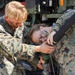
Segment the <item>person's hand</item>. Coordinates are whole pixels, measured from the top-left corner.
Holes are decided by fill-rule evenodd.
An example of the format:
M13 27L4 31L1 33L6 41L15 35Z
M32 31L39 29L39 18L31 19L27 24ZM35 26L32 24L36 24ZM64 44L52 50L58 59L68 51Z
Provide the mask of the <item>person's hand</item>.
M55 50L55 46L51 46L47 45L47 42L45 42L41 44L39 48L39 52L46 53L44 54L49 54L53 52Z
M45 61L43 60L41 56L40 55L40 59L37 65L39 69L43 70L43 66L41 65L43 65Z
M53 45L53 36L57 33L54 31L52 31L49 35L47 39L47 43L51 45Z

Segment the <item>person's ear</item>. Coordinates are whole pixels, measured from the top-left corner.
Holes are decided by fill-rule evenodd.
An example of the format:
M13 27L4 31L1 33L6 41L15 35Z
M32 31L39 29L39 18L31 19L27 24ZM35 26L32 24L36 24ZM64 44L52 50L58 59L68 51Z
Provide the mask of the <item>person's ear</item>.
M40 26L41 31L43 29L45 28L42 26Z
M8 16L4 16L5 19L8 19Z
M8 16L4 16L5 19L8 19Z

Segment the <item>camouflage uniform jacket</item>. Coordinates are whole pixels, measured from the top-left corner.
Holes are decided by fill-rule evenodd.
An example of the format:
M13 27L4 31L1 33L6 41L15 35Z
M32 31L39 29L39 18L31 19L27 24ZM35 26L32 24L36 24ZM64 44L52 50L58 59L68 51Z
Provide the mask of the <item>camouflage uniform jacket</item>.
M35 51L35 46L33 45L29 45L22 43L25 39L23 36L24 33L27 34L27 30L26 32L27 29L25 25L23 23L22 26L18 28L14 31L11 29L4 19L4 17L1 17L0 20L0 50L2 51L6 58L10 59L8 60L13 60L15 56L18 60L18 58L24 58L25 60L32 61L34 57Z
M56 49L53 54L55 55L53 55L57 62L59 63L60 67L60 74L58 75L75 75L75 24L73 28L70 29L72 30L69 30L65 36L57 43ZM65 22L66 21L75 13L75 10L68 10L70 11L66 11L61 17L57 19L56 23L53 25L53 29L57 31L60 29Z

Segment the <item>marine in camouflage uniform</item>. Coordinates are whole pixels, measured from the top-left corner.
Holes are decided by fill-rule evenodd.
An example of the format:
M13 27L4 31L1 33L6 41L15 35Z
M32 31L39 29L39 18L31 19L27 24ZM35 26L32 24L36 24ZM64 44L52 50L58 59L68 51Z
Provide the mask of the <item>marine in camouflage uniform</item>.
M4 55L8 60L13 61L15 56L17 59L21 59L19 58L26 60L30 62L33 60L33 62L38 63L36 62L35 62L33 58L34 58L35 50L34 51L35 47L34 45L30 45L24 44L26 39L25 38L26 34L28 33L28 29L27 28L24 24L24 22L22 26L23 27L19 27L14 31L12 30L6 22L4 18L5 17L0 17L0 49L2 53L3 55L4 53ZM2 61L2 63L0 63L0 65L4 64L3 66L5 66L6 62L5 60L5 65ZM1 59L0 57L0 60L3 60L3 58ZM22 51L25 50L25 52Z
M75 24L74 27L71 28L71 30L69 30L65 36L60 40L60 43L59 41L56 47L56 50L54 51L53 56L58 63L59 63L60 67L60 71L59 75L75 75ZM75 12L75 10L69 10L66 12L59 18L58 19L54 25L53 24L53 28L56 32L57 31L63 26L61 25L65 25L64 24Z

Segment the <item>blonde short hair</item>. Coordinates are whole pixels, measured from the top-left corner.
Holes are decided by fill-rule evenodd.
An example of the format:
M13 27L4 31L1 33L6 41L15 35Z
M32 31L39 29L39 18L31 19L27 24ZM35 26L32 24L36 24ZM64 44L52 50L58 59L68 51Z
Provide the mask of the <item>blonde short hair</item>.
M25 6L20 3L21 2L16 1L12 1L8 3L5 8L5 15L9 17L7 18L11 18L21 21L26 21L27 19L28 14L26 9Z

